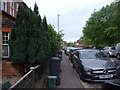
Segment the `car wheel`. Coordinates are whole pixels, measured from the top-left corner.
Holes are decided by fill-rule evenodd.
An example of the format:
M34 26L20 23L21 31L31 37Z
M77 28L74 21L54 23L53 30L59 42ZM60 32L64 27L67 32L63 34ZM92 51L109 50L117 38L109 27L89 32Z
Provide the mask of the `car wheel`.
M120 54L117 54L117 59L120 60Z

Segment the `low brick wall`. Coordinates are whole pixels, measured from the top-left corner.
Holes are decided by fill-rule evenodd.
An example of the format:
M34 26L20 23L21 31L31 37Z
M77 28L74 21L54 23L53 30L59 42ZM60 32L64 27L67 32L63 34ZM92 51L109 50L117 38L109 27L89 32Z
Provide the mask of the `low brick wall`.
M20 75L19 71L12 66L12 63L13 62L4 60L0 63L2 63L2 76L20 76Z

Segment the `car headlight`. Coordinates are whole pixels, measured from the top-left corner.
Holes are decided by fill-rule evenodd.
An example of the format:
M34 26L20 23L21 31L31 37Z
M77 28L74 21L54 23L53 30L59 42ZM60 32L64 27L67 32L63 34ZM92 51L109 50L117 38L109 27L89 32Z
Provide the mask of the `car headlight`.
M86 68L85 67L85 71L87 74L91 74L92 73L92 69Z

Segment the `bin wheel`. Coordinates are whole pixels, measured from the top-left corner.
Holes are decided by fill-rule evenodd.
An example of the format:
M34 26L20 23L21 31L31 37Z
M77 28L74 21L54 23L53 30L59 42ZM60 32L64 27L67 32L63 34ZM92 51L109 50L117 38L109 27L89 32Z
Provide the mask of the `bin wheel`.
M57 79L56 84L57 86L60 85L60 79L61 78Z

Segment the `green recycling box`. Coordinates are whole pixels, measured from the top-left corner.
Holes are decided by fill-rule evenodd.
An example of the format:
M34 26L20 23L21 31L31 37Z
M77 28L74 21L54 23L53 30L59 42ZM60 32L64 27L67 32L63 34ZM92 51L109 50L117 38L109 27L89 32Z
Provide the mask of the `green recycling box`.
M56 88L56 84L57 76L48 76L47 85L48 83L48 88Z

